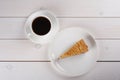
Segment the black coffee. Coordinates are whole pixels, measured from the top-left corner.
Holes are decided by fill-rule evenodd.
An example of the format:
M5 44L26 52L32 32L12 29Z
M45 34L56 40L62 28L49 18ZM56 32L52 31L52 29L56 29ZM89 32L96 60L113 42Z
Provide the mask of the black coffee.
M49 20L47 18L43 17L39 17L35 19L34 20L32 24L32 30L38 35L43 35L47 34L50 30L51 28L51 24Z

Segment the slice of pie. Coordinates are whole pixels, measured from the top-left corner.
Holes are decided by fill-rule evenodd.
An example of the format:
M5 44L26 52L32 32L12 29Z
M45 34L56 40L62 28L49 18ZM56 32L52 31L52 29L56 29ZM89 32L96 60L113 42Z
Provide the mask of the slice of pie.
M82 38L81 40L77 42L66 52L61 55L60 55L59 59L63 59L69 57L77 55L82 54L88 51L88 47Z

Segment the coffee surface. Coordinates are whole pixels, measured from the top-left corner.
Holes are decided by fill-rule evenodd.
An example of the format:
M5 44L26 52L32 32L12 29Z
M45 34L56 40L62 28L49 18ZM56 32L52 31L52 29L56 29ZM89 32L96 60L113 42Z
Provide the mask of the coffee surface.
M47 34L50 30L51 28L51 24L49 20L47 18L43 17L39 17L35 19L34 19L32 24L32 28L33 32L37 34L38 35L43 35Z

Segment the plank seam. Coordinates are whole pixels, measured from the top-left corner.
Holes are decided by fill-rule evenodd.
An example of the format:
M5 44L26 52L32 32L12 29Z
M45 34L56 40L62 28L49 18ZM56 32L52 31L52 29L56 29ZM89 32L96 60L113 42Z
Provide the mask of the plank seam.
M91 16L92 17L87 16L89 17L85 16L81 17L82 16L57 16L57 18L120 18L120 16L116 17L108 17L110 16L104 17L97 17ZM28 16L19 16L21 17L17 16L0 16L0 18L28 18Z
M0 38L0 40L30 40L27 38ZM95 40L120 40L120 38L95 38Z
M52 62L49 60L0 60L0 62ZM95 61L98 62L120 62L120 60L97 60L99 61Z

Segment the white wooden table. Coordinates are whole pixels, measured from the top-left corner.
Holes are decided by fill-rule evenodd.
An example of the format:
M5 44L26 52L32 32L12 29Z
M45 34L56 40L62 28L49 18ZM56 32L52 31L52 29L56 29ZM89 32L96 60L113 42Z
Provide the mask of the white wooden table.
M120 80L120 0L0 0L0 80ZM99 48L100 56L98 63L95 68L85 75L75 78L67 78L63 77L56 73L52 67L51 68L51 63L49 60L47 52L47 45L41 47L37 44L35 44L29 41L26 37L24 33L24 24L27 17L32 13L40 9L41 7L45 8L52 11L52 12L56 14L58 19L59 19L61 31L64 28L68 27L72 27L76 26L84 28L92 32L95 36L97 44Z

